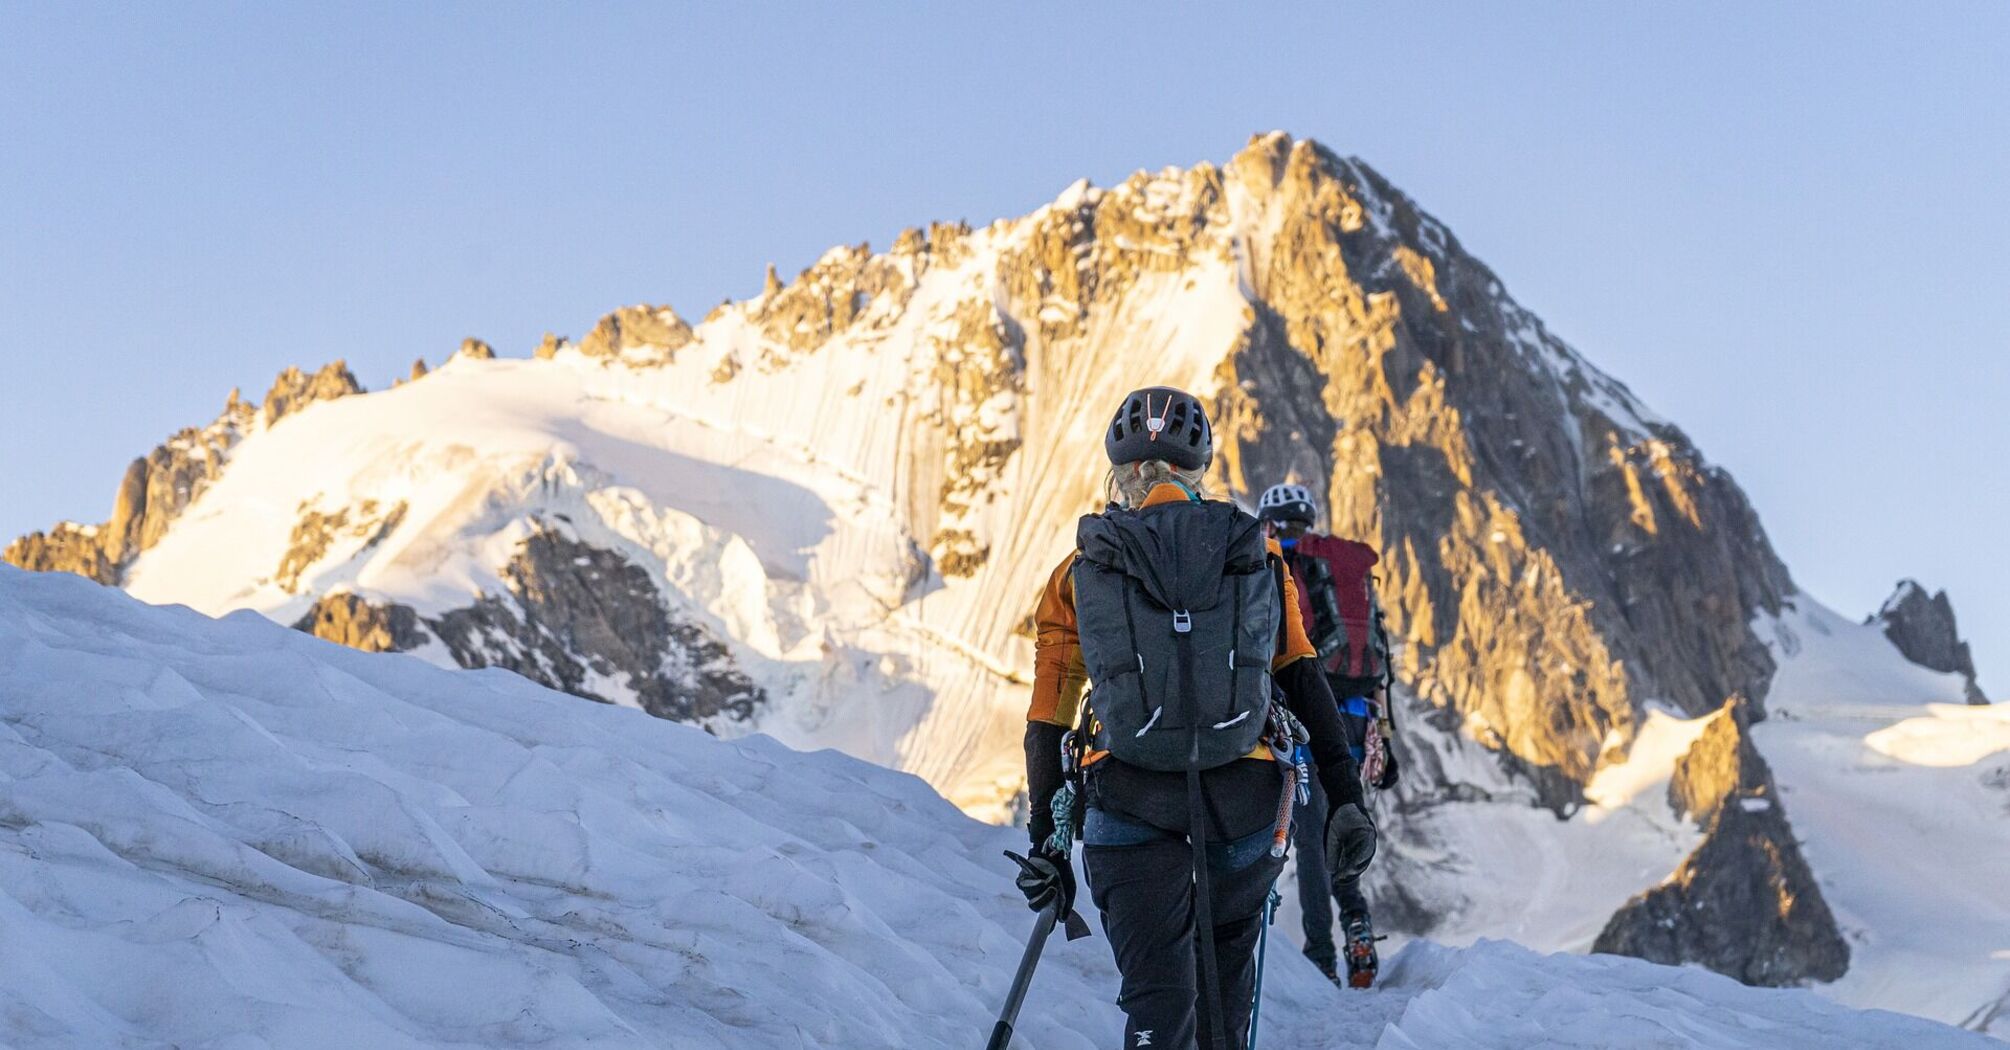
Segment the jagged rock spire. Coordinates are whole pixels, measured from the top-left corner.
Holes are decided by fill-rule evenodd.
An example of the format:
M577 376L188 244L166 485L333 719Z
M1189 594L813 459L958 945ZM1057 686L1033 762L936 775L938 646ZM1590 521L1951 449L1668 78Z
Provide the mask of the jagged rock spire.
M1969 645L1960 636L1950 599L1944 590L1931 593L1913 579L1900 580L1893 593L1866 622L1878 626L1908 660L1934 671L1961 674L1965 680L1965 693L1971 705L1988 702L1979 684Z
M364 392L364 388L347 367L344 360L338 359L309 376L296 367L290 367L281 372L267 393L263 408L263 416L268 427L289 414L316 402Z
M545 332L532 357L537 360L549 360L555 357L560 350L570 345L568 337L557 335L551 332Z
M579 344L580 353L592 358L620 358L632 351L655 351L648 358L653 364L667 361L680 349L690 343L693 337L693 329L669 306L636 305L621 308L601 318Z

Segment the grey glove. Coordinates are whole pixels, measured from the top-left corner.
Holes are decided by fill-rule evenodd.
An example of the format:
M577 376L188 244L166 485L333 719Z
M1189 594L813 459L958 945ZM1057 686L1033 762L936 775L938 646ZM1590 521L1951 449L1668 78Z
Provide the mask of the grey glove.
M1325 850L1329 877L1334 883L1351 882L1360 878L1367 869L1376 852L1378 837L1373 820L1359 804L1348 803L1334 807L1328 818L1325 833Z

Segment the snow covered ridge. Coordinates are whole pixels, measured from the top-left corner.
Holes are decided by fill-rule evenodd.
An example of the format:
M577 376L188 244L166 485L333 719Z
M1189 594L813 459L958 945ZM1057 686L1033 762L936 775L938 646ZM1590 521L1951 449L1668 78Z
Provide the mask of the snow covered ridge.
M187 609L151 607L80 579L0 568L0 1042L11 1047L145 1046L318 1048L474 1046L756 1048L968 1047L983 1038L1030 921L996 852L1017 836L965 817L917 780L829 752L796 753L758 736L731 743L630 710L591 707L499 671L445 672L410 657L349 651L245 614L215 621ZM1459 951L1419 942L1390 961L1387 988L1366 994L1335 991L1283 944L1274 945L1262 1018L1268 1048L1577 1047L1986 1047L1998 1043L1911 1017L1846 1010L1805 991L1756 991L1710 974L1606 957L1541 956L1498 941ZM1099 939L1051 945L1020 1026L1026 1046L1068 1050L1105 1046L1119 1026L1106 947Z
M2003 873L2010 872L2010 705L1966 703L1967 682L1960 673L1936 672L1900 658L1879 623L1854 623L1804 599L1778 619L1757 625L1783 656L1771 703L1775 716L1752 729L1755 742L1771 763L1804 851L1853 950L1850 971L1823 992L1846 1003L1891 1005L2010 1039L2010 893L2005 893Z

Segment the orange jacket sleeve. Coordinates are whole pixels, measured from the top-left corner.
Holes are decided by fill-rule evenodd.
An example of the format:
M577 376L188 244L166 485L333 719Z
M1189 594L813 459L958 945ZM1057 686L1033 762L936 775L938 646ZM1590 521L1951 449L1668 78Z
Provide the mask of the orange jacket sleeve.
M1071 553L1053 572L1042 594L1036 615L1035 680L1027 718L1029 722L1043 722L1069 727L1075 725L1087 680L1078 634L1071 574L1075 556Z
M1273 671L1279 670L1299 659L1317 656L1317 651L1309 639L1293 574L1287 568L1278 573L1282 579L1284 593L1282 602L1284 617L1277 654L1273 660ZM1273 557L1282 558L1281 547L1274 538L1266 541Z

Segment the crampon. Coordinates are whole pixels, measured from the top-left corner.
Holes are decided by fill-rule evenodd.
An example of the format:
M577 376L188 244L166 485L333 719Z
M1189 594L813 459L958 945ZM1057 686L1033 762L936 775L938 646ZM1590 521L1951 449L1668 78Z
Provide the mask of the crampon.
M1379 959L1375 944L1384 938L1374 934L1368 918L1364 914L1350 919L1346 922L1347 939L1343 954L1347 972L1346 979L1347 986L1358 989L1366 989L1373 986L1379 967Z

